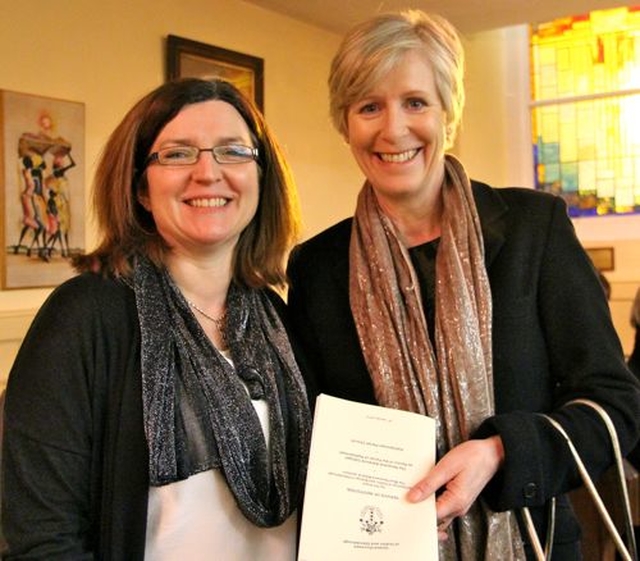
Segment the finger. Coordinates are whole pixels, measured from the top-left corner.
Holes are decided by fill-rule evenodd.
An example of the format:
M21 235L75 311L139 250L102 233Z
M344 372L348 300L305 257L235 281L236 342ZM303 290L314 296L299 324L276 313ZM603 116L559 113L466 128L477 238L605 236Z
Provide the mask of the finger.
M407 494L407 500L414 503L419 502L425 499L434 493L435 489L433 491L427 477L419 482L410 489Z
M445 489L437 498L436 503L436 511L438 520L442 521L447 520L451 520L467 513L470 507L477 497L477 493L469 493L465 486L457 485L457 482L453 482L450 488Z
M440 521L437 527L438 539L440 541L447 541L449 534L449 527L452 521L450 518L444 521Z
M437 463L424 478L417 483L408 491L407 498L408 502L419 502L424 500L429 497L442 487L444 487L450 479L454 476L453 472L441 463Z

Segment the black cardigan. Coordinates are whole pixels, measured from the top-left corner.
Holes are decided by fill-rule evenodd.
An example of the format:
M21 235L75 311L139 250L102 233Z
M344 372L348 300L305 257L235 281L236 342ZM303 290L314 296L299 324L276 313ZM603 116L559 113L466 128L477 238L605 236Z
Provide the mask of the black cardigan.
M148 488L147 447L142 424L142 393L140 371L140 335L133 291L124 284L87 274L71 279L56 289L40 309L24 340L8 379L3 450L3 527L11 551L3 558L12 559L27 555L32 559L143 559L144 553Z
M143 427L139 324L133 291L123 283L87 273L71 279L56 289L38 312L18 354L8 379L3 456L3 527L11 551L3 559L89 560L143 560L146 534L148 491L148 450ZM273 304L286 323L284 304L276 294L269 291Z
M604 293L589 259L581 247L560 198L527 189L495 189L473 181L473 190L482 226L493 305L493 354L496 415L484 421L474 437L501 435L506 455L505 465L485 489L483 496L493 510L506 510L529 506L539 527L546 527L546 510L542 507L550 497L562 494L580 484L565 444L535 412L552 412L571 435L591 472L598 475L612 462L605 429L597 416L581 407L562 408L562 404L575 397L593 398L604 406L616 424L624 451L628 451L638 438L640 427L640 393L638 384L625 365L620 342L613 327ZM291 318L316 375L307 382L311 391L374 404L373 388L363 358L349 306L348 286L351 219L344 220L294 249L288 268L291 284L288 300ZM569 543L579 540L579 527L566 501L560 501L555 541Z

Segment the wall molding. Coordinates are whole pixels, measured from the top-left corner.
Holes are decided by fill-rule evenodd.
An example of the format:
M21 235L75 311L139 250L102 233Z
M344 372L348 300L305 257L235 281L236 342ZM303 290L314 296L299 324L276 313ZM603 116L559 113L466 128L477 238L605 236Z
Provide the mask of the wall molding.
M0 343L11 342L20 342L26 333L38 309L33 307L33 309L23 310L0 311Z
M0 311L0 390L6 385L6 381L9 371L24 337L39 308L32 308L31 309L4 311Z

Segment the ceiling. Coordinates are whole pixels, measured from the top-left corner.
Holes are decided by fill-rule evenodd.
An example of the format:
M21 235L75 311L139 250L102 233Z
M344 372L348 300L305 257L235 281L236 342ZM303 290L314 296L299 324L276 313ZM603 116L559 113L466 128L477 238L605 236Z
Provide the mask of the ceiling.
M466 34L519 24L544 22L568 15L580 15L596 9L610 8L622 5L633 5L620 0L415 0L407 4L406 0L245 0L251 3L272 11L280 13L295 19L342 35L351 25L375 13L398 10L409 7L437 13L449 19L461 33Z

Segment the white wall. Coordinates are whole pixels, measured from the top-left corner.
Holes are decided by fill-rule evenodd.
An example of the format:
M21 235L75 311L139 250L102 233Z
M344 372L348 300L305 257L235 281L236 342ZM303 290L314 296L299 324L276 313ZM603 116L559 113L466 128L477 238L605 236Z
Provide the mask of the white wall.
M531 133L528 105L530 99L528 66L528 26L516 26L477 34L464 38L467 68L466 75L466 103L460 139L457 148L469 172L473 177L495 186L513 186L534 187Z

